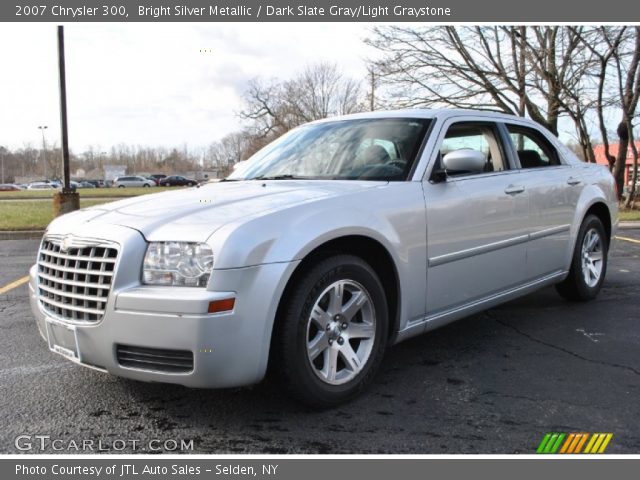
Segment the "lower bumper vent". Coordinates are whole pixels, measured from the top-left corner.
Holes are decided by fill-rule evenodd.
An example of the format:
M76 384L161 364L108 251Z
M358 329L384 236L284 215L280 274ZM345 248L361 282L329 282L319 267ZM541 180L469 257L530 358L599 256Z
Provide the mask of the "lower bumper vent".
M142 370L169 373L187 373L192 371L194 366L193 351L161 349L122 345L117 345L116 351L118 363L124 367Z

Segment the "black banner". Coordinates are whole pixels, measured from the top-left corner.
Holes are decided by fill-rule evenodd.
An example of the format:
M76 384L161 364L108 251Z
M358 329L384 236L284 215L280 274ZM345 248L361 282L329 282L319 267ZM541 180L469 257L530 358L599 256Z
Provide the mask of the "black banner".
M640 21L640 4L623 0L612 0L605 2L586 0L578 2L543 0L528 2L505 0L487 0L480 2L465 0L395 0L391 1L333 0L276 0L258 1L226 0L220 1L198 0L169 1L165 0L137 1L109 0L61 0L54 2L29 0L0 3L0 21L35 22L320 22L434 22L441 23L464 22L633 22Z
M363 459L322 459L318 458L290 459L271 457L262 459L214 458L208 460L183 458L163 459L148 458L124 459L112 457L103 459L34 459L0 459L0 473L3 479L47 479L84 480L88 479L109 480L134 478L139 480L173 478L209 479L218 478L254 478L276 480L326 480L327 476L336 479L388 480L393 478L424 479L467 478L471 479L496 478L509 478L521 480L539 480L543 478L578 478L582 480L608 478L634 478L640 466L640 459L591 459L587 460L571 459L457 459Z

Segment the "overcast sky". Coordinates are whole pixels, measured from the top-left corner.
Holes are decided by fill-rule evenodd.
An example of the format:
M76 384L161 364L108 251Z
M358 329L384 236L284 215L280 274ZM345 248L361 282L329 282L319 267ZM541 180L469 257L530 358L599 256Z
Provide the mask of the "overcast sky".
M177 24L84 24L67 24L65 30L70 148L78 154L91 146L105 150L117 144L180 146L186 143L190 147L205 146L241 126L237 113L242 107L241 96L248 80L257 77L287 79L303 69L305 65L322 60L336 62L342 71L355 78L366 77L365 59L373 53L362 43L370 27L360 24L325 23ZM52 24L5 24L0 25L0 143L14 149L29 142L38 147L41 143L39 125L48 125L47 142L60 144L56 35L56 26Z

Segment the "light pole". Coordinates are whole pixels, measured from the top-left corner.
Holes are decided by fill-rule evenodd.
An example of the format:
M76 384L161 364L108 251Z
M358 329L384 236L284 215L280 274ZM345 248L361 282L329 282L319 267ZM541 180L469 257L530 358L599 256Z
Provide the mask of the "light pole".
M1 179L0 183L4 184L5 183L4 166L5 150L4 147L0 147L1 170Z
M45 125L41 126L38 126L38 129L41 130L42 136L43 159L44 163L44 179L47 180L47 171L46 150L46 144L44 131L49 127Z

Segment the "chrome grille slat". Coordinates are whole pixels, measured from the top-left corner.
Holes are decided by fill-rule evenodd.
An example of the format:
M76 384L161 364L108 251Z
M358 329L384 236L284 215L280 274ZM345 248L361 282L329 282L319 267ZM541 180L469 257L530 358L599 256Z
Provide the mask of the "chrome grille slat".
M44 267L60 270L71 273L75 273L87 275L96 275L96 270L80 269L76 268L66 265L62 266L50 263L45 261L41 261L40 264ZM114 272L109 272L103 271L105 272L98 271L97 273L103 275L112 276ZM92 261L87 263L93 263ZM65 261L68 262L68 260Z
M114 244L98 240L73 237L70 246L66 249L61 248L64 239L60 237L48 237L43 240L38 259L38 289L40 305L52 316L78 323L95 323L102 319L111 287L118 252Z
M76 286L87 287L101 289L109 289L111 285L99 284L95 283L81 282L70 280L66 280L65 283L69 285ZM39 276L47 280L54 281L59 280L55 277L51 276L41 272L40 271Z
M54 252L47 252L47 255L52 257L61 258L67 258L71 260L75 260L86 261L86 257L82 257L66 255ZM100 261L102 262L111 263L115 263L115 258L104 258L100 257Z
M104 302L103 297L99 296L82 295L77 293L78 292L65 292L65 296L82 300L92 301L99 302ZM53 288L40 284L39 287L44 290L55 295L59 293L59 291ZM73 287L76 288L78 287Z
M40 298L42 302L53 306L61 308L64 310L68 310L71 312L78 312L94 314L100 315L104 313L103 310L87 308L79 306L75 306L68 303L65 303L53 300L49 298L45 299Z

